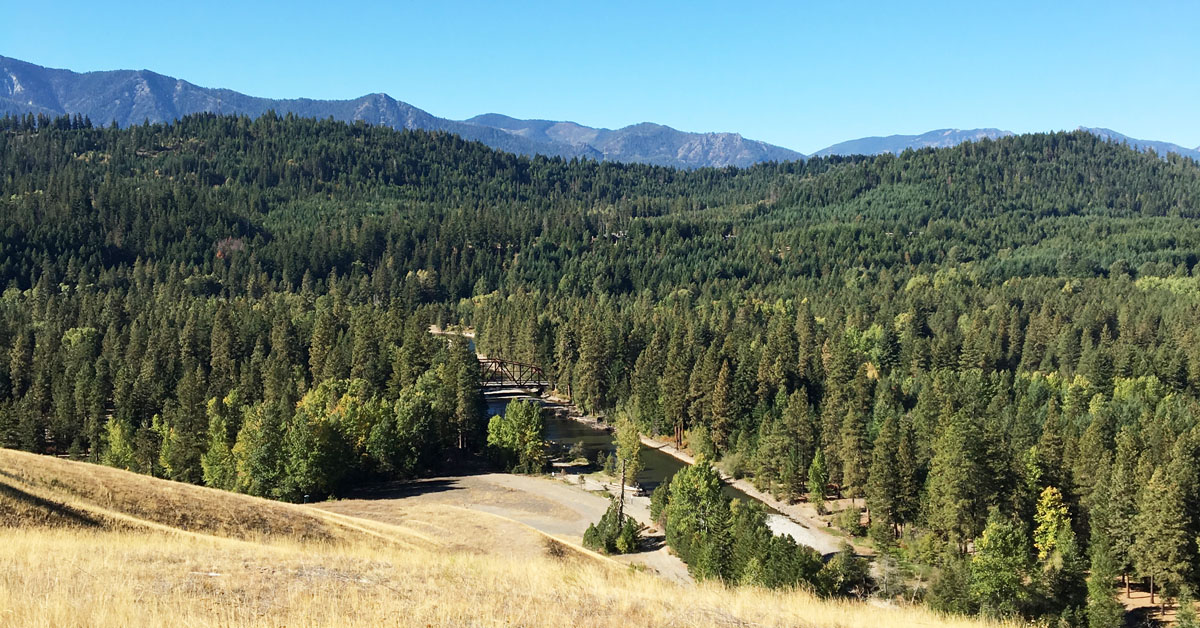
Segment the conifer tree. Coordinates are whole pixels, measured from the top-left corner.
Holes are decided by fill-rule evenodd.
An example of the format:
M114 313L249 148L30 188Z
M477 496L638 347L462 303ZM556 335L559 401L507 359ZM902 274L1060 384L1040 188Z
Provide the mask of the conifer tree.
M1179 486L1168 475L1165 468L1155 470L1149 482L1141 490L1138 503L1138 513L1134 522L1137 535L1132 546L1134 566L1139 576L1150 579L1151 605L1154 599L1156 586L1181 585L1187 573L1188 565L1187 556L1188 544L1195 541L1188 538L1183 507L1183 496Z
M623 411L618 413L615 426L616 436L615 440L616 448L617 465L619 474L620 492L618 511L618 521L624 521L625 495L625 486L635 484L642 467L641 456L641 435L638 425L627 412Z
M816 451L808 470L808 487L809 502L812 503L819 512L823 509L825 498L825 493L828 482L828 475L822 450L819 447Z
M1116 440L1117 446L1112 468L1105 528L1114 561L1125 582L1126 596L1130 596L1130 574L1133 570L1135 553L1133 548L1137 535L1136 520L1140 485L1137 468L1140 455L1140 443L1133 426L1121 428Z
M906 416L900 420L896 459L898 478L896 485L896 515L900 524L910 523L916 520L921 507L920 496L922 485L916 447L910 417Z
M237 477L235 462L230 441L230 423L238 403L237 393L234 391L224 398L212 398L207 404L206 412L208 419L208 447L201 459L204 484L210 487L226 490L235 490Z
M1113 556L1110 541L1100 527L1093 527L1091 547L1091 567L1087 582L1087 615L1089 628L1120 628L1124 623L1124 608L1115 597L1112 589L1113 583L1119 572L1117 564Z
M935 452L930 467L925 508L925 519L930 529L946 540L958 543L961 547L974 536L978 528L976 516L979 506L976 496L976 486L979 476L978 468L969 443L970 438L961 419L951 419L944 428L934 447Z
M711 392L711 406L710 435L717 452L724 452L729 444L729 437L735 421L734 410L734 379L731 366L728 360L723 360L714 387Z
M1200 620L1197 616L1197 612L1195 608L1195 603L1190 586L1184 585L1181 588L1177 603L1178 608L1175 618L1175 628L1200 628Z
M902 520L899 503L901 498L901 473L897 463L897 453L900 438L898 420L894 415L889 415L884 421L876 438L872 454L872 461L866 495L866 501L872 523L886 525L895 533Z
M221 303L214 316L210 338L209 394L213 396L223 396L233 387L235 380L235 341L233 325L229 306Z
M329 307L318 307L309 345L309 367L311 375L311 381L318 382L322 380L325 372L325 364L336 340L336 323L332 311Z
M865 365L860 366L853 382L851 399L841 425L839 454L842 464L842 483L851 497L864 496L871 463L870 445L868 439L869 402L871 398L870 384Z

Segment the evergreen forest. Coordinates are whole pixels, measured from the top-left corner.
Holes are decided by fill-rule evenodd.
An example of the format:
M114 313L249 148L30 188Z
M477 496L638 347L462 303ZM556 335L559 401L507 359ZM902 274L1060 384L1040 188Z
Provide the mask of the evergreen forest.
M663 437L787 500L853 500L854 525L884 555L931 568L924 601L948 612L1054 619L1062 625L1121 626L1117 581L1177 599L1200 581L1200 163L1143 152L1081 132L1023 135L874 157L839 157L690 171L655 166L510 155L445 134L265 114L256 119L200 113L169 124L100 127L83 118L3 117L0 127L0 446L90 460L172 479L293 501L338 495L362 480L415 477L503 441L513 468L541 460L516 428L496 422L489 438L477 362L466 342L428 334L431 324L473 327L481 353L539 365L586 412L629 416L644 434ZM744 543L701 546L680 531L696 523L667 521L667 529L712 577L755 584L779 579L773 560L798 574L820 569L792 546L769 552ZM670 501L700 500L713 472L698 465ZM760 509L725 505L726 526L762 530Z

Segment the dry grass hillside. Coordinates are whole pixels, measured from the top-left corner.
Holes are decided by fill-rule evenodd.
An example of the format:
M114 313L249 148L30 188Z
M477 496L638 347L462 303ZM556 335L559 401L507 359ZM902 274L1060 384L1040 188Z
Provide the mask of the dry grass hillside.
M505 518L446 505L426 505L394 523L363 520L308 507L279 503L164 481L97 466L0 449L0 626L62 627L77 626L686 626L980 626L973 621L940 617L920 609L894 609L819 600L804 593L724 588L716 585L682 586L629 568Z

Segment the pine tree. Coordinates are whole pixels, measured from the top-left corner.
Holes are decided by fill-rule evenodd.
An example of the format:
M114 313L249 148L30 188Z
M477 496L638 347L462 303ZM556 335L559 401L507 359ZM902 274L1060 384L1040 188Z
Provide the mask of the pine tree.
M1137 466L1141 447L1135 428L1131 426L1123 427L1117 437L1117 449L1112 468L1105 531L1110 543L1113 559L1125 582L1126 596L1130 595L1130 574L1133 569L1135 552L1133 548L1137 535L1136 521L1139 486Z
M732 369L728 360L723 360L717 376L715 386L711 392L711 406L710 435L717 452L724 452L729 445L729 437L737 417L734 416L734 379Z
M368 308L363 307L356 310L352 320L352 326L353 339L351 357L350 377L354 379L361 379L369 383L372 391L379 391L383 386L383 376L378 361L380 353L381 338L373 316Z
M915 521L920 511L920 495L922 486L920 465L917 460L917 450L914 440L911 417L906 415L901 420L899 426L899 437L896 453L896 463L898 474L896 501L896 512L898 521L901 525Z
M1181 588L1179 597L1177 601L1178 609L1175 618L1175 628L1200 628L1200 619L1198 619L1194 601L1190 586L1185 585Z
M208 428L208 447L201 459L204 485L224 490L232 490L236 488L237 473L230 440L230 421L238 403L236 390L223 399L214 398L208 401L206 412L209 421Z
M213 320L210 341L210 354L209 382L208 395L224 397L233 388L236 376L235 371L234 354L235 350L234 330L228 305L222 304L218 308Z
M828 482L828 475L822 450L818 447L808 470L808 488L809 500L820 513L823 509L825 498L825 493Z
M961 419L951 419L943 430L934 447L935 452L930 467L925 508L925 518L930 529L946 540L957 543L962 547L978 531L977 515L978 503L976 491L979 473L969 442L970 437Z
M1187 556L1188 544L1195 541L1188 538L1183 507L1183 496L1179 486L1167 476L1165 468L1158 468L1153 474L1149 483L1142 488L1138 504L1138 513L1134 522L1137 536L1133 544L1134 566L1139 576L1150 579L1151 604L1154 604L1155 586L1180 585L1187 574L1188 563Z
M851 497L864 496L871 462L868 437L869 402L871 398L871 388L865 365L860 366L853 382L851 399L841 425L839 454L842 464L842 483Z
M1112 585L1119 572L1108 537L1099 527L1093 527L1091 549L1091 568L1087 583L1087 615L1089 628L1120 628L1124 623L1124 608L1113 594Z
M673 429L677 447L682 445L683 434L686 428L686 415L689 375L691 368L691 356L678 332L671 336L668 352L660 387L660 407L663 414L665 423Z
M884 421L876 438L872 454L872 461L866 493L866 501L872 523L887 525L895 535L901 520L899 502L901 495L900 483L901 474L897 464L897 450L899 446L899 427L897 418L890 414Z
M451 342L451 355L449 367L455 378L455 404L452 420L457 448L461 450L476 448L484 437L483 432L485 428L483 422L485 405L480 389L481 372L478 360L467 343L460 337Z
M11 394L13 399L19 399L24 396L32 381L31 375L33 364L34 339L32 332L22 331L17 334L9 355L9 371L11 383Z
M611 356L606 327L593 318L589 318L582 331L580 338L579 357L574 370L575 390L579 404L585 411L596 412L610 407L608 378Z
M318 307L309 346L309 365L312 381L316 383L322 380L328 355L332 349L337 337L336 321L330 307Z
M176 387L176 400L163 420L162 449L159 459L167 478L182 482L198 483L202 480L201 456L206 446L204 436L209 422L206 415L204 372L198 364L194 370L185 374Z
M624 521L625 498L625 485L636 485L637 477L642 468L641 455L641 435L638 425L627 412L622 411L618 415L615 425L616 439L615 437L617 463L619 472L620 492L618 511L618 521Z

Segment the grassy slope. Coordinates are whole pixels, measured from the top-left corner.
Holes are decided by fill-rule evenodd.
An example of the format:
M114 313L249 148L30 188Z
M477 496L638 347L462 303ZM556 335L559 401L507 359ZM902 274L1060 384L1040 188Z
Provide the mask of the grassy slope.
M585 551L558 543L519 523L447 506L427 509L396 526L145 477L102 467L0 449L0 626L328 626L361 625L685 626L708 625L827 626L975 626L977 622L939 617L921 609L892 609L817 600L804 593L725 588L711 584L685 588L632 570Z

